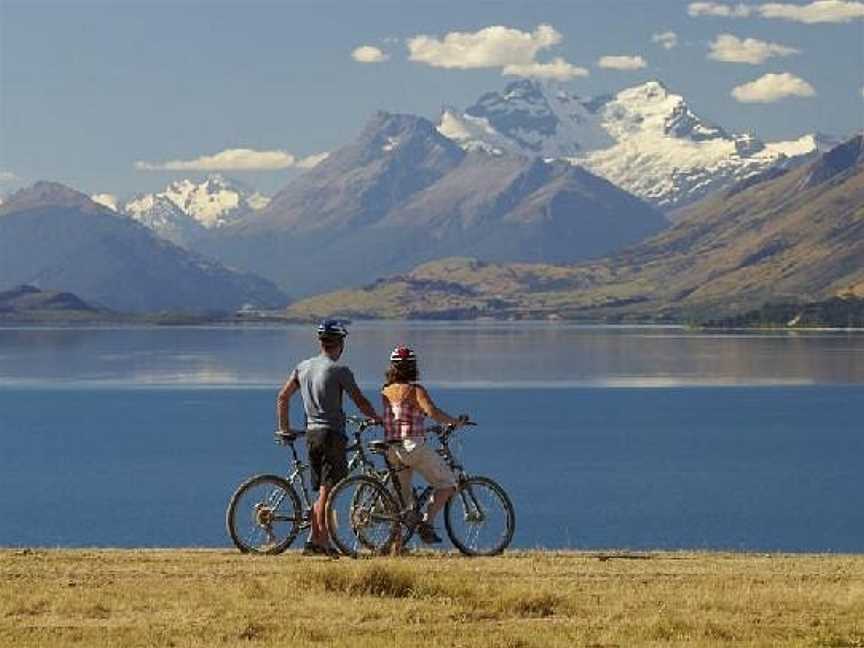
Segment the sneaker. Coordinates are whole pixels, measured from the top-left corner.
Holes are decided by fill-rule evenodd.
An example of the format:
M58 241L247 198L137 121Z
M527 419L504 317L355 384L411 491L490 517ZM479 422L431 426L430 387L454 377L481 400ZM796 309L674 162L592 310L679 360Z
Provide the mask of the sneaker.
M304 546L302 553L302 555L307 556L322 555L326 555L326 551L325 548L310 541L307 541Z
M337 549L331 546L324 547L307 540L304 546L302 553L305 556L326 556L337 560L341 555Z
M429 522L420 522L417 526L417 532L421 540L426 544L440 544L442 540L435 531L434 527Z
M339 559L342 555L340 551L336 548L332 546L322 547L324 555L326 555L332 559Z

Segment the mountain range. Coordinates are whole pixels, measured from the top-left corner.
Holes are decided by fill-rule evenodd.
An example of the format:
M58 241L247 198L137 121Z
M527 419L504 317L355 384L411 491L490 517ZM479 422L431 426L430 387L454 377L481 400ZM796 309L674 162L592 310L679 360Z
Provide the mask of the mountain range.
M378 112L356 140L330 154L322 163L291 182L254 216L211 231L195 245L202 253L269 278L294 295L306 295L341 286L354 286L387 274L406 271L419 262L456 254L478 256L490 261L534 261L569 262L607 254L665 228L668 223L662 213L603 179L571 164L512 154L502 155L479 151L468 152L441 134L433 123L421 117Z
M380 280L361 289L335 292L291 304L288 314L300 318L322 316L443 318L488 316L499 317L560 317L590 319L673 319L742 312L769 300L823 300L837 294L864 294L864 146L860 134L800 168L767 174L734 187L686 209L675 226L635 246L604 259L573 265L531 264L491 264L473 259L455 258L424 264L407 273Z
M130 216L152 230L161 237L183 247L190 247L210 229L217 229L251 216L269 202L269 198L259 193L242 183L219 174L210 174L201 182L185 179L172 182L160 192L137 194L125 202L119 201L113 194L100 194L90 197L96 202L116 211Z
M289 299L271 283L258 277L232 270L162 239L136 221L95 203L85 195L57 183L41 182L12 195L0 208L0 277L4 286L26 284L53 290L73 292L92 305L125 312L183 311L187 312L230 311L248 304L273 307L285 304Z
M249 305L255 310L285 304L288 300L345 288L291 306L291 317L338 313L367 317L528 316L681 318L693 312L753 308L754 301L780 296L819 300L841 289L864 291L861 250L860 136L820 154L831 140L814 134L789 142L764 143L751 135L733 134L697 116L684 99L655 80L605 97L584 99L546 83L522 80L485 95L463 112L445 108L438 123L411 115L376 112L356 139L330 153L320 164L287 182L271 200L222 175L173 182L163 190L122 200L105 193L90 198L61 185L41 182L6 199L0 208L0 289L20 284L76 293L93 306L124 311L226 311Z
M656 80L622 90L616 94L592 98L579 97L552 83L524 79L509 83L503 91L486 93L474 104L463 111L447 107L442 113L438 127L440 132L468 150L483 150L495 153L507 152L561 159L577 164L666 211L681 207L771 168L795 166L841 142L826 135L809 134L792 141L766 143L750 134L734 134L698 116L683 97Z

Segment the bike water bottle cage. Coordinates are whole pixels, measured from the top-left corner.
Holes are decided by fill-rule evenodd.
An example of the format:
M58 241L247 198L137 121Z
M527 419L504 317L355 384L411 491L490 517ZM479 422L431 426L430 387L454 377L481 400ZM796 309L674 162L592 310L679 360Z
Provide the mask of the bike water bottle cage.
M342 338L347 337L348 331L344 324L337 320L328 319L320 322L317 328L317 332L319 339L324 338Z
M394 363L411 363L416 362L416 355L414 351L408 347L404 346L398 346L391 351L390 361Z

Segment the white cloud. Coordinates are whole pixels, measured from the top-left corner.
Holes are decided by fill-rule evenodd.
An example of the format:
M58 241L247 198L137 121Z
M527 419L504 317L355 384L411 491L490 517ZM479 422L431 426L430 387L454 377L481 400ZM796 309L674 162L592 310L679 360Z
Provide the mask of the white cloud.
M561 43L562 35L550 25L541 24L532 32L526 32L498 25L487 27L476 32L449 32L441 39L434 36L418 35L408 39L409 59L415 62L424 63L434 67L464 69L489 68L532 64L539 51Z
M314 166L315 155L298 160L294 155L282 150L258 151L251 149L238 148L240 149L227 149L212 155L206 155L190 160L173 160L162 162L153 162L139 161L134 164L136 169L146 171L204 171L227 170L243 171L264 170L278 170L297 166L303 168Z
M715 2L693 2L688 5L688 14L693 17L706 16L731 17L747 17L751 15L753 11L753 7L741 3L733 5Z
M665 49L670 50L676 47L678 43L678 37L676 33L671 31L652 34L652 42L660 45Z
M693 2L688 5L689 16L712 16L741 18L756 15L769 19L781 19L810 24L819 23L845 23L864 18L864 3L859 0L817 0L804 4L781 3L775 2L756 5L740 4L731 4L716 2Z
M558 56L547 62L538 62L535 57L540 52L562 42L562 35L549 24L541 24L531 33L498 25L490 26L475 32L449 32L441 38L421 34L408 39L409 60L439 68L458 69L501 68L503 75L567 80L590 75L588 70L570 63Z
M572 65L560 57L557 57L546 63L541 63L535 62L524 64L513 64L505 66L502 70L502 74L508 76L515 76L554 79L561 81L570 80L577 77L584 77L589 75L589 71L585 68Z
M740 103L772 103L787 97L797 96L802 97L811 97L816 95L815 89L807 81L788 73L780 74L767 74L754 81L735 87L730 94Z
M731 34L719 34L715 41L709 44L710 52L707 57L717 61L733 63L744 63L756 65L764 63L768 58L779 56L787 56L800 53L800 50L774 43L767 42L751 38L741 39Z
M390 56L377 47L368 45L363 45L356 48L352 51L351 56L355 61L362 63L379 63L387 61Z
M856 19L864 19L864 2L841 0L819 0L803 5L784 3L767 3L758 7L759 13L765 18L776 18L811 24L816 23L846 23Z
M91 200L96 203L109 208L114 211L118 211L118 199L116 195L105 193L101 193L99 194L95 194L91 196Z
M644 68L647 64L641 56L634 56L618 55L616 56L604 56L597 60L597 65L602 68L620 70L634 70Z
M15 173L8 171L0 170L0 183L10 183L18 181L20 179Z

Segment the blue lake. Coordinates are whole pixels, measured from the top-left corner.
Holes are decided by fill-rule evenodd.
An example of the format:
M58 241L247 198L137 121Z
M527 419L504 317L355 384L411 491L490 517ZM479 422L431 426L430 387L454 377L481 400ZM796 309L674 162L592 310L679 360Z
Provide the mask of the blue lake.
M404 341L418 348L424 378L441 406L452 413L469 412L481 425L464 433L460 453L470 471L495 477L512 495L517 512L516 547L593 548L717 548L801 551L864 552L862 485L864 378L864 336L855 333L708 335L677 329L617 329L546 324L425 325L366 324L353 328L345 359L371 397L378 386L389 348ZM229 546L223 519L228 498L240 480L256 472L282 472L287 466L287 452L272 443L275 392L286 373L315 347L308 327L250 329L0 329L0 546Z

